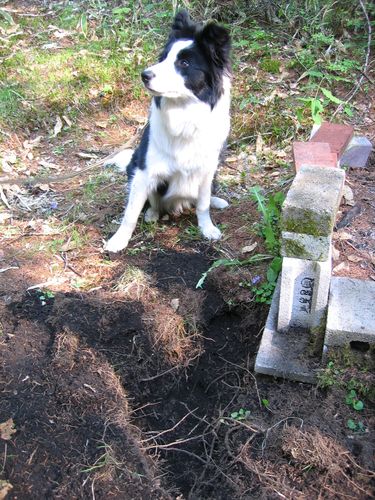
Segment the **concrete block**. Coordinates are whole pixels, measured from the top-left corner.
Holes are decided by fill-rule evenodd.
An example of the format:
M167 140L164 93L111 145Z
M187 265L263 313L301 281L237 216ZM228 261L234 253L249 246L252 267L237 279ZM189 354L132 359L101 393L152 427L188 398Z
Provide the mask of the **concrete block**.
M338 160L337 153L332 153L329 143L307 142L299 142L295 141L293 144L293 151L294 163L296 172L304 165L309 166L332 167L338 167Z
M322 167L313 167L303 166L296 175L290 188L283 204L281 226L283 231L301 234L309 234L313 236L330 236L332 232L337 212L340 202L345 178L345 174L343 170L334 168L330 169Z
M331 282L325 340L324 342L326 346L341 346L349 344L352 342L361 342L371 344L375 344L375 281L355 279L344 277L333 277Z
M312 260L325 261L328 259L331 242L331 236L314 236L306 234L301 234L283 231L281 234L282 238L281 251L281 255L285 257L289 257Z
M309 334L304 331L296 331L286 334L277 332L277 318L280 300L280 278L274 293L271 306L256 358L255 365L255 372L302 382L315 383L319 363L316 359L310 358L307 354L309 347Z
M372 145L370 141L365 137L356 136L351 139L349 144L343 154L340 160L340 165L347 167L358 168L364 168L367 163L372 150Z
M354 130L352 126L343 124L337 124L325 122L321 124L321 125L317 131L310 140L313 142L329 143L332 153L337 153L338 157L340 158L353 136Z
M324 334L325 327L325 323L332 266L330 249L329 255L327 260L322 262L287 257L283 259L281 275L281 280L280 303L278 315L277 328L278 332L288 332L297 328L316 333L316 335Z

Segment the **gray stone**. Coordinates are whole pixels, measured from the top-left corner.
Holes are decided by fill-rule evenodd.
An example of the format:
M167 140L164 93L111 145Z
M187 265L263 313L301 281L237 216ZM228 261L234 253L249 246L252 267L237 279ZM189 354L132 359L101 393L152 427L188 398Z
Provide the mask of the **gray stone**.
M363 280L344 277L332 277L329 299L325 341L325 346L342 346L354 341L375 344L375 282L367 280Z
M309 346L309 334L305 331L295 331L289 334L281 333L277 332L277 319L280 297L280 278L279 280L274 295L256 358L255 365L255 372L258 373L298 381L310 383L315 383L319 364L306 356Z
M282 231L282 236L281 255L285 257L289 257L312 260L323 261L328 259L331 241L331 236L314 236L307 234L301 234Z
M302 166L296 175L291 187L283 204L281 226L283 231L301 234L307 234L315 236L330 236L333 229L337 211L340 203L345 177L345 173L342 169L334 168L316 167Z
M281 294L277 325L277 330L281 332L287 332L295 328L324 333L325 327L324 323L327 309L328 297L332 269L331 254L331 250L327 260L322 262L295 258L283 257L281 276Z
M342 156L340 160L340 165L345 167L360 168L364 168L367 163L372 150L372 144L366 137L362 136L354 136L351 140L348 146Z

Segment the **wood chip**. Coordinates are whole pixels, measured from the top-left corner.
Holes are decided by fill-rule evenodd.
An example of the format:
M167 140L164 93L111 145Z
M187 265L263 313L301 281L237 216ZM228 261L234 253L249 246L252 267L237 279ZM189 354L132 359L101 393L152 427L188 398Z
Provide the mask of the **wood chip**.
M62 121L59 115L56 116L56 122L53 131L53 137L55 137L61 132L63 125Z
M17 431L14 427L14 423L12 418L11 418L6 421L2 423L0 423L0 435L1 439L6 440L10 440L12 435L13 434L17 432Z
M363 258L357 255L351 254L353 255L348 255L347 258L349 261L356 263L360 262L364 260Z
M337 265L337 266L333 268L332 273L334 274L341 271L348 271L350 270L350 266L348 262L341 262L341 263Z
M248 246L244 246L241 250L241 254L242 252L243 254L252 252L257 246L257 242L254 242L254 243Z

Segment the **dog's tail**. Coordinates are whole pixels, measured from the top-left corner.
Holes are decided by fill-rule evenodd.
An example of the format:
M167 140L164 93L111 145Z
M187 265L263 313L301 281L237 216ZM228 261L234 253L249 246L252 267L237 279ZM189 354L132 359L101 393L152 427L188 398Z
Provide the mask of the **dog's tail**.
M127 167L131 160L134 152L134 150L130 149L124 149L108 159L104 162L104 167L113 166L113 165L117 167L117 169L121 172L126 172Z

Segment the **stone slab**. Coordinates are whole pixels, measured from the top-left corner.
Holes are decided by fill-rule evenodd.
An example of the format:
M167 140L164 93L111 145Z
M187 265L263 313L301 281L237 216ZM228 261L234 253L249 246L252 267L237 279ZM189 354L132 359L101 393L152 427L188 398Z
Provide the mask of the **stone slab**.
M325 261L328 259L331 242L331 236L314 236L306 234L301 234L283 231L281 234L282 238L281 243L281 256L296 258L319 261Z
M340 169L330 169L322 167L313 167L303 166L296 175L290 188L283 204L281 223L281 227L282 231L291 232L301 234L309 234L313 236L330 236L332 233L337 211L341 200L345 177L345 172Z
M337 153L339 159L343 153L348 145L354 134L354 130L352 126L343 124L339 124L323 122L317 131L310 140L313 142L321 142L329 144L333 153Z
M325 340L324 342L326 346L342 346L354 341L375 344L375 282L368 280L363 280L344 277L333 277L331 281L328 310Z
M318 334L324 335L325 327L325 320L327 308L332 266L331 251L330 249L328 260L321 262L287 257L283 259L281 275L281 282L280 301L277 324L277 330L280 332L288 332L296 328L308 331L314 331Z
M301 142L295 141L292 146L293 150L294 163L296 172L303 166L337 167L338 165L338 160L337 153L332 153L329 143L309 142Z
M255 372L258 373L308 383L315 383L319 366L318 362L306 356L309 345L309 334L305 332L294 331L290 334L281 333L277 332L277 319L280 297L280 279L273 296L272 302L256 358L255 365Z
M366 137L362 136L356 136L351 139L349 144L343 154L340 160L340 164L344 167L358 168L362 168L366 167L368 160L372 150L372 144Z

